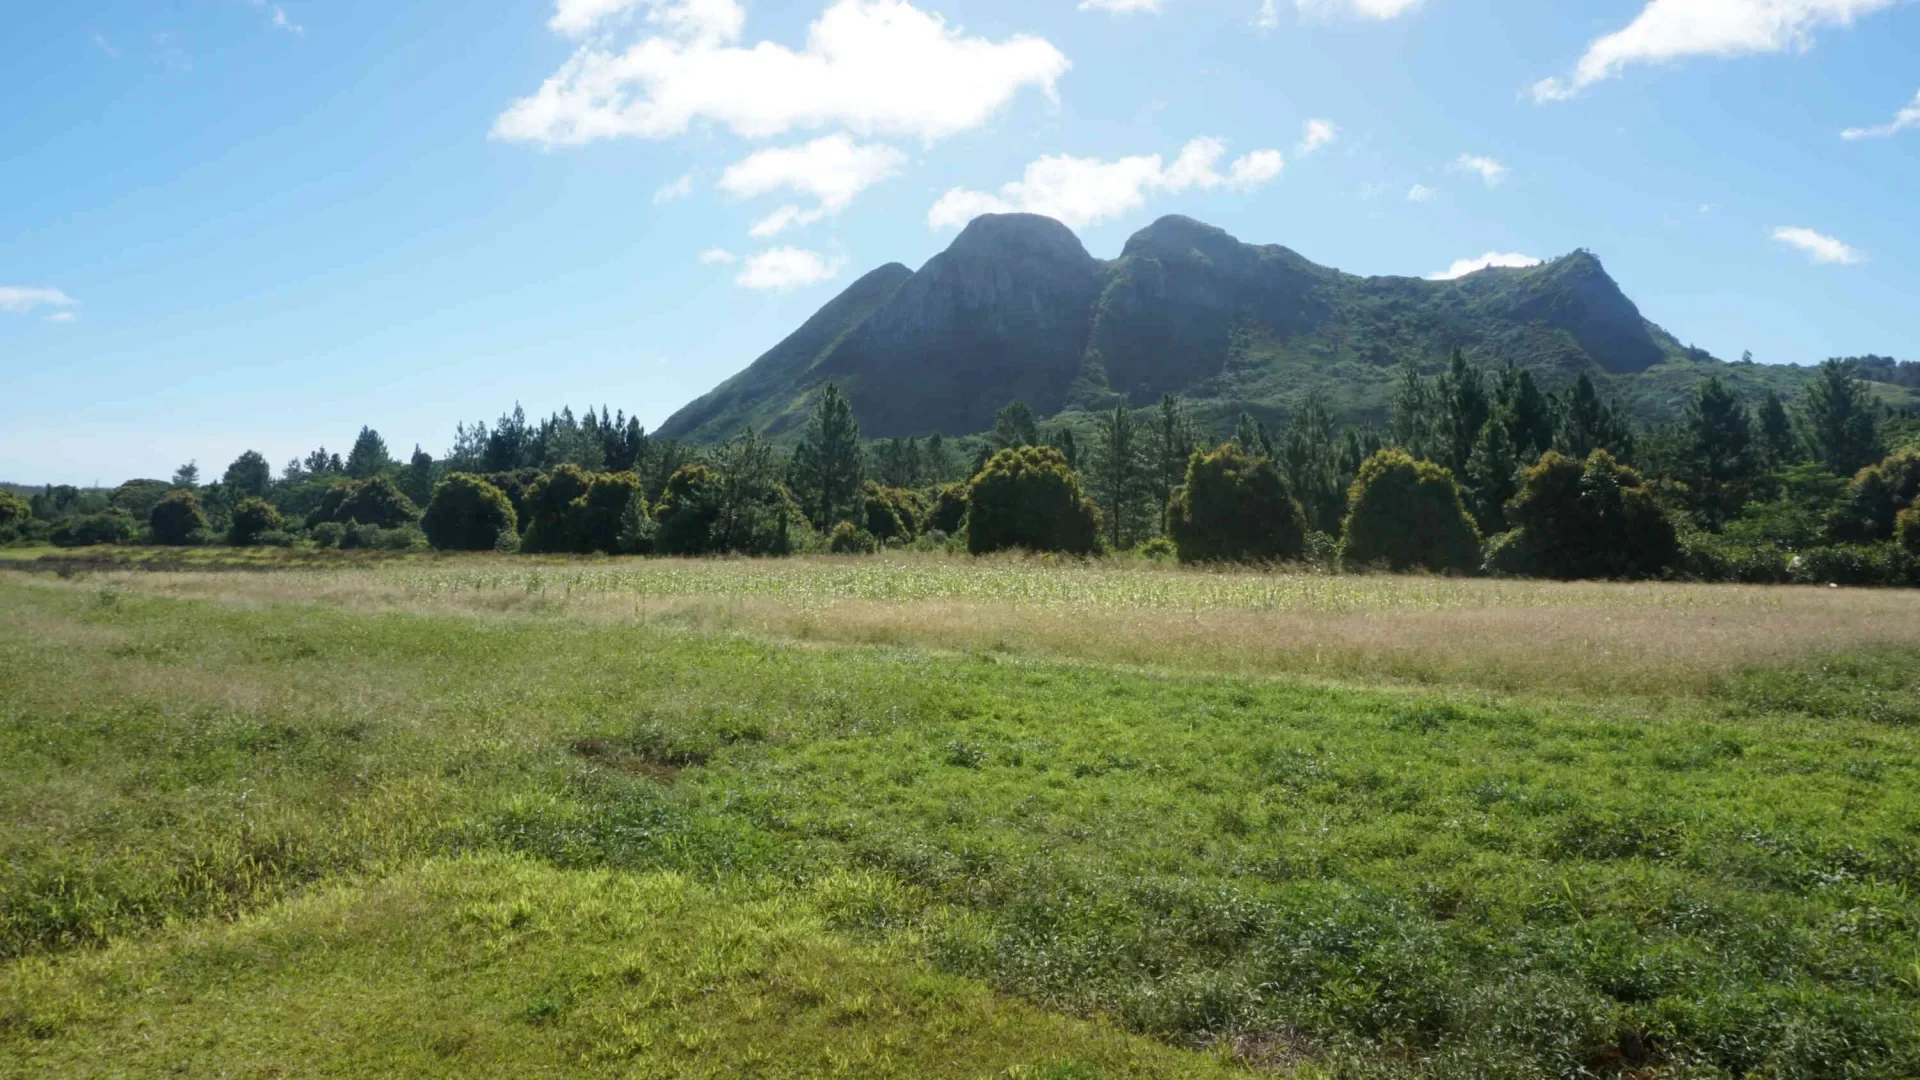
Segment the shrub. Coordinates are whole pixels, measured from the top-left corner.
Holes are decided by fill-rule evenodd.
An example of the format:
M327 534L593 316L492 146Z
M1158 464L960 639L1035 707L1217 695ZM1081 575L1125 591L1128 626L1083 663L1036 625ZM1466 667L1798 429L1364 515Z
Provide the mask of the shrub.
M658 525L655 541L656 551L672 555L700 555L711 551L713 526L719 515L719 480L708 466L695 464L681 467L670 476L661 496L656 517Z
M1169 529L1181 562L1267 562L1299 560L1305 548L1304 514L1270 459L1252 457L1235 442L1190 460L1184 486L1176 494L1169 509Z
M67 518L52 527L48 539L54 546L65 548L126 543L133 539L137 531L137 526L132 516L118 509L111 509L104 512Z
M1140 556L1150 561L1161 562L1177 558L1178 550L1173 541L1165 537L1155 537L1139 545L1137 551Z
M902 489L885 487L870 481L862 486L860 505L861 517L856 523L880 543L895 541L903 543L911 542L918 534L921 520L925 515L918 498L913 492Z
M252 497L242 501L234 508L227 534L227 543L237 547L252 546L263 543L262 538L266 533L283 531L285 523L279 511L264 499Z
M1897 520L1896 533L1898 543L1908 554L1916 558L1920 558L1920 505L1911 506L1900 514Z
M1892 539L1895 535L1899 515L1913 506L1920 495L1920 451L1906 450L1894 454L1877 464L1861 470L1850 483L1848 504L1835 530L1842 539L1872 541Z
M271 530L260 534L256 541L259 546L283 548L292 547L296 542L296 536L291 532L284 530Z
M332 485L305 521L309 529L328 522L344 525L355 523L390 528L414 524L420 516L419 508L385 476L377 476L366 480L338 482Z
M591 475L576 465L562 463L534 482L527 492L527 513L531 515L521 544L524 551L558 553L587 551L582 508L592 482Z
M652 524L646 508L640 480L635 472L598 473L592 479L579 511L578 533L586 550L617 554L641 554L651 550Z
M1776 544L1740 542L1725 535L1717 535L1703 531L1693 531L1680 536L1678 567L1687 577L1702 581L1750 584L1779 584L1791 581L1788 554ZM1490 550L1488 562L1491 567L1495 564L1494 554Z
M879 540L874 535L850 522L842 521L831 531L828 548L833 554L873 554L880 548Z
M1920 563L1897 544L1886 542L1866 545L1841 544L1812 548L1795 557L1789 566L1794 581L1807 584L1831 584L1845 586L1920 586Z
M1622 579L1656 577L1679 566L1682 552L1674 526L1638 472L1617 463L1606 451L1595 451L1583 464L1551 450L1522 475L1521 492L1509 503L1508 516L1518 529L1500 544L1487 565L1501 572L1570 580L1594 578Z
M1098 514L1092 502L1082 493L1079 476L1068 465L1063 454L1056 448L1027 446L998 451L969 486L967 518L968 550L975 555L1010 549L1090 555L1098 550Z
M504 536L517 536L517 515L506 494L487 480L473 474L455 473L437 484L422 523L425 535L434 548L455 551L496 551Z
M186 546L194 543L207 531L208 523L197 497L192 491L184 488L171 491L156 504L149 517L149 526L154 544L166 546Z
M933 494L926 524L929 531L939 531L950 536L957 535L964 529L970 485L966 483L954 483L940 486Z
M0 490L0 529L17 530L32 518L31 504L10 491Z
M1387 449L1374 454L1362 464L1348 495L1348 513L1343 527L1342 562L1349 568L1384 566L1397 572L1421 567L1433 571L1472 571L1480 565L1480 539L1477 527L1464 508L1461 492L1451 472L1436 464L1417 460L1403 450Z

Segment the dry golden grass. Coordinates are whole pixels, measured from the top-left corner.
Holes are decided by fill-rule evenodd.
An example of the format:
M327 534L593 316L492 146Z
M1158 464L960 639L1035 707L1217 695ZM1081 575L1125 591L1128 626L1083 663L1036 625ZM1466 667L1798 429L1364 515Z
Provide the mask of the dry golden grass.
M242 604L312 603L346 609L629 622L820 643L1006 652L1084 661L1253 675L1292 675L1343 681L1467 685L1496 691L1691 697L1744 670L1804 665L1818 656L1920 646L1920 595L1911 592L1651 583L1613 584L1187 570L1150 564L894 555L880 558L807 558L787 560L532 560L520 557L477 557L268 572L107 572L89 576L80 584Z

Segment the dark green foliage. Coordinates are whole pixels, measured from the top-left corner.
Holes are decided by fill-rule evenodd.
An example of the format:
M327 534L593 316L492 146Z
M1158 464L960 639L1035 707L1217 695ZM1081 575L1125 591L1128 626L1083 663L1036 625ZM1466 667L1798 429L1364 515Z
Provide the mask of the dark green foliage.
M1822 364L1803 392L1810 439L1816 455L1837 475L1850 476L1881 458L1885 452L1880 430L1880 410L1865 382L1857 377L1854 367L1845 361L1829 360Z
M355 479L369 479L390 470L394 464L383 438L371 428L363 426L345 462L346 474Z
M560 464L534 482L528 492L526 501L530 520L523 537L522 550L533 553L583 553L590 550L584 531L584 509L586 497L592 485L592 476L576 465Z
M1836 544L1812 548L1794 557L1788 565L1791 580L1808 584L1828 584L1859 587L1920 587L1920 561L1899 544L1888 541L1871 544Z
M1130 410L1120 406L1098 415L1087 483L1100 509L1108 545L1115 551L1134 546L1159 525L1159 506L1155 505L1157 489L1145 439Z
M0 530L16 531L32 518L32 507L27 501L9 491L0 490Z
M1755 441L1752 420L1747 408L1719 377L1699 382L1685 415L1681 479L1687 488L1689 506L1707 528L1718 530L1754 497L1766 461Z
M658 531L655 541L657 550L660 554L687 556L708 554L713 551L713 526L719 515L720 483L714 471L706 465L693 464L681 467L669 479L656 508Z
M200 474L196 461L191 461L177 468L171 482L172 486L176 488L193 488L198 486Z
M641 554L643 542L651 537L650 524L639 477L631 471L599 474L593 478L585 497L580 519L580 532L587 550L616 554Z
M829 551L835 554L874 554L879 548L880 544L875 535L849 521L844 521L835 526L829 538Z
M1758 414L1759 444L1769 468L1778 469L1802 461L1804 450L1780 392L1769 389Z
M338 481L333 484L305 520L309 530L324 521L344 525L355 523L383 528L397 528L415 523L421 515L418 507L407 498L389 478L378 476L369 479Z
M1263 563L1299 560L1305 550L1304 514L1270 459L1254 457L1234 441L1206 454L1192 458L1185 483L1174 499L1170 517L1170 533L1183 563L1218 562L1244 562Z
M1675 528L1639 473L1614 461L1605 451L1597 451L1583 463L1551 451L1524 474L1521 491L1507 511L1517 531L1501 538L1488 564L1502 572L1563 579L1625 579L1658 577L1677 567L1681 554Z
M137 523L126 511L115 508L100 513L71 516L54 525L49 534L49 541L56 547L67 548L126 543L133 540L138 531Z
M717 451L712 465L688 465L670 477L657 509L656 551L671 555L739 554L760 556L791 554L793 547L789 524L800 511L779 480L779 469L770 446L749 429Z
M1480 565L1480 537L1471 516L1465 510L1458 485L1449 470L1430 462L1417 460L1404 450L1386 449L1375 454L1362 464L1349 493L1349 512L1343 527L1342 563L1353 570L1381 566L1398 573L1419 568L1437 572L1472 572Z
M861 511L856 525L882 544L892 542L909 543L920 534L922 519L926 516L917 496L911 491L883 486L869 481L863 485L861 495Z
M426 507L434 494L439 470L433 458L417 445L408 463L400 472L398 483L403 493L418 506Z
M950 536L958 535L965 523L970 485L964 482L944 484L934 493L927 523L929 531L938 531Z
M1897 517L1920 498L1920 451L1909 450L1894 454L1878 464L1863 469L1855 476L1849 488L1847 505L1834 531L1842 540L1881 541L1894 538Z
M909 489L917 488L932 478L925 464L925 455L917 437L897 438L888 439L880 448L876 456L878 477L886 486Z
M1004 449L1014 449L1041 444L1037 419L1032 408L1023 400L1013 400L1003 407L996 414L993 426L987 435L984 452L990 455Z
M153 543L164 546L185 546L203 541L209 525L197 497L192 490L183 488L169 492L155 507L149 517L149 527Z
M1630 423L1611 403L1603 401L1591 378L1583 371L1561 403L1554 447L1565 455L1583 460L1596 450L1605 450L1619 458L1630 458L1635 447Z
M791 485L809 520L822 532L854 513L864 473L864 460L858 425L849 402L836 383L828 383L822 392L793 455L790 469Z
M246 498L234 507L227 533L227 542L235 547L253 546L261 543L265 533L284 530L285 522L278 509L260 497Z
M1059 450L1069 467L1077 471L1081 467L1077 437L1069 426L1060 425L1053 428L1046 437L1046 445Z
M1361 463L1380 446L1378 439L1350 428L1337 435L1323 395L1311 391L1303 400L1270 451L1287 485L1306 513L1309 528L1328 533L1338 532L1345 513L1347 492Z
M439 550L489 551L511 542L517 533L517 517L511 502L501 490L482 477L457 472L449 476L436 487L422 522L424 532L432 546Z
M1168 530L1171 499L1176 489L1183 482L1190 458L1200 445L1198 432L1185 406L1179 398L1170 393L1163 395L1151 416L1146 432L1145 453L1148 460L1150 487L1159 518L1158 527L1162 535Z
M247 450L228 466L221 483L242 495L258 497L265 495L272 481L271 468L263 455L256 451Z
M531 519L527 499L532 486L543 476L539 471L529 468L509 472L489 473L480 477L506 495L515 513L521 532L526 529Z
M1082 494L1079 476L1067 466L1064 456L1054 448L1029 446L998 451L969 486L968 513L968 549L975 555L1007 549L1078 554L1093 554L1099 547L1098 515L1093 503Z
M1920 504L1902 511L1897 520L1896 529L1896 538L1901 547L1913 558L1920 559Z
M108 495L112 507L125 511L137 520L145 520L153 508L172 486L168 482L154 479L135 479L121 484Z
M1506 529L1505 505L1517 493L1519 464L1515 449L1515 440L1504 415L1496 414L1484 424L1468 458L1465 475L1471 510L1484 535L1493 535Z

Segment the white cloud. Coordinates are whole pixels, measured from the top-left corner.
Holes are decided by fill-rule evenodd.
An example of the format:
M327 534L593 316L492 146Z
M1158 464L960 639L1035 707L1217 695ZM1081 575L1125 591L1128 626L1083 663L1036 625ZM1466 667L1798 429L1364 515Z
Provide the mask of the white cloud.
M658 189L653 196L653 204L660 205L681 199L692 194L694 183L693 173L688 172Z
M1420 6L1423 0L1296 0L1297 7L1304 13L1310 15L1355 15L1368 18L1383 20L1395 18Z
M1488 268L1526 268L1541 265L1541 259L1521 254L1490 252L1478 258L1456 260L1448 269L1428 275L1428 280L1443 281L1455 280Z
M1850 128L1843 131L1841 137L1847 140L1855 140L1887 137L1908 129L1920 127L1920 94L1916 94L1914 101L1898 112L1892 121L1885 124L1863 128Z
M1296 151L1297 156L1306 157L1335 142L1338 134L1338 127L1331 122L1323 119L1311 119L1306 122L1303 137Z
M250 0L251 6L264 11L271 11L271 25L276 29L284 30L302 36L306 33L304 26L291 21L282 7L275 5L271 5L265 0Z
M809 211L796 206L783 206L754 227L753 236L772 236L791 226L808 224L844 210L867 187L898 174L907 161L906 155L893 147L878 144L860 145L845 134L835 134L797 146L761 150L726 169L719 187L738 198L750 198L785 189L814 197L820 205Z
M1026 167L1022 179L1004 184L997 194L954 188L942 196L928 213L931 228L959 228L983 213L1027 212L1050 216L1072 227L1091 225L1140 209L1151 195L1228 187L1245 190L1268 183L1283 171L1284 161L1278 150L1257 150L1233 161L1224 175L1218 168L1225 155L1225 142L1211 137L1191 140L1169 166L1160 155L1133 156L1112 161L1057 155L1038 158Z
M1547 78L1533 85L1532 96L1539 102L1563 101L1635 64L1673 62L1696 56L1728 57L1810 48L1815 30L1827 26L1849 27L1857 18L1891 7L1900 0L1652 0L1627 27L1593 41L1568 78Z
M1774 239L1804 252L1813 262L1823 264L1853 265L1864 261L1864 255L1848 245L1834 238L1804 227L1783 227L1775 229L1772 235Z
M92 41L99 50L112 59L119 59L121 54L102 33L95 31L92 35Z
M829 258L817 252L789 247L768 250L749 256L735 282L741 286L760 291L784 292L826 281L838 275L845 262L844 258Z
M648 7L647 22L665 28L666 33L688 40L708 40L722 43L736 40L744 29L745 11L736 0L556 0L555 12L548 25L553 31L572 37L583 37L615 21L637 7Z
M1406 197L1409 202L1422 203L1428 201L1436 194L1435 190L1421 184L1415 184L1408 192Z
M1477 173L1488 187L1495 187L1502 183L1510 170L1496 160L1481 155L1462 154L1453 165L1455 171Z
M722 124L745 137L764 138L794 130L838 126L863 135L878 133L936 140L984 125L1024 88L1035 87L1051 98L1070 65L1063 53L1042 38L1019 34L998 42L968 35L903 0L836 0L809 29L805 48L798 52L767 41L749 49L732 46L739 30L695 15L715 0L656 6L652 21L666 31L615 53L591 42L581 47L532 95L513 102L494 122L493 137L563 145L623 136L662 138L684 133L697 119ZM685 19L662 17L663 12L683 12Z
M45 321L56 323L66 323L75 321L78 317L74 312L68 311L60 311L45 317Z
M1092 10L1105 11L1118 14L1128 14L1141 12L1158 13L1161 7L1161 0L1081 0L1079 10L1085 11Z
M1277 0L1262 0L1261 6L1254 17L1253 22L1254 26L1264 31L1275 29L1279 24L1279 17Z
M730 265L738 261L737 256L727 250L719 248L712 248L700 253L699 262L704 265Z
M12 314L27 314L42 306L55 307L78 307L78 302L58 288L12 286L0 286L0 312Z

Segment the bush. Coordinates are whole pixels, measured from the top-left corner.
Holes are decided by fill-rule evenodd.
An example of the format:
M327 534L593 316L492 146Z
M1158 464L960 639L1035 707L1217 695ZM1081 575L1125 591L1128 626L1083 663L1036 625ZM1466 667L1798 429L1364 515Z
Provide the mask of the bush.
M284 530L271 530L260 534L256 541L259 546L267 547L286 548L294 546L297 538L294 534Z
M328 522L344 525L355 523L383 528L394 528L414 524L420 517L420 509L385 476L377 476L365 480L336 482L305 520L309 529Z
M1657 577L1680 566L1682 552L1674 526L1638 471L1618 464L1606 451L1596 451L1583 463L1551 451L1523 473L1520 493L1508 504L1508 516L1518 529L1500 544L1487 565L1500 572L1561 579L1627 579Z
M874 554L880 547L879 541L874 535L850 522L842 521L831 532L828 545L829 551L835 554Z
M283 531L285 522L278 510L262 498L252 497L244 500L234 508L227 534L227 543L237 547L253 546L263 543L262 538L266 533Z
M968 550L974 555L1009 549L1091 555L1098 550L1098 515L1093 503L1082 494L1079 476L1068 465L1063 454L1055 448L1028 446L1003 450L995 454L969 485L967 517Z
M928 531L938 531L949 536L957 535L964 529L970 485L966 483L955 483L940 486L933 494L926 524Z
M499 488L481 477L464 473L454 473L437 484L422 523L425 535L435 549L454 551L492 551L498 548L504 536L518 536L518 519L510 500Z
M1896 544L1888 543L1865 545L1840 544L1810 549L1795 557L1789 566L1793 580L1800 583L1865 587L1872 586L1920 586L1920 561Z
M640 480L636 472L627 471L594 475L579 511L577 528L581 542L586 550L617 554L644 554L651 550L653 534L652 522L647 510Z
M1177 558L1178 550L1173 541L1165 537L1155 537L1139 545L1136 550L1141 557L1154 562L1161 562Z
M32 518L31 504L10 491L0 490L0 530L17 530Z
M1460 490L1450 470L1430 462L1418 461L1402 449L1386 449L1364 461L1348 495L1348 514L1343 527L1342 561L1349 569L1383 566L1397 572L1420 568L1440 572L1477 570L1481 560L1479 531L1464 507Z
M310 528L310 537L317 546L323 548L341 547L348 527L336 522L324 521Z
M185 546L193 544L207 532L208 524L197 497L190 489L178 489L170 492L155 505L149 517L149 526L153 543L165 546Z
M1748 543L1702 531L1685 533L1680 539L1678 568L1688 577L1699 581L1750 584L1781 584L1793 580L1789 571L1789 556L1783 549L1773 543ZM1494 555L1490 551L1488 563L1494 565Z
M920 522L925 514L915 493L902 489L885 487L869 481L863 486L861 494L861 519L855 523L880 543L894 542L909 543L918 535Z
M1899 515L1914 506L1920 495L1920 451L1904 450L1858 472L1850 486L1848 505L1834 531L1841 539L1865 541L1889 540L1895 537Z
M1185 484L1175 496L1169 509L1169 529L1181 563L1298 561L1305 548L1304 514L1270 459L1252 457L1236 443L1228 443L1209 453L1195 456L1189 463Z
M1920 558L1920 505L1910 507L1898 516L1896 531L1897 541L1908 554L1916 558Z
M672 474L663 490L656 517L658 525L655 541L656 551L670 555L701 555L711 551L713 526L719 515L719 482L713 471L706 466L695 464L681 467Z
M52 526L48 535L49 542L58 547L67 548L126 543L134 539L138 526L132 516L118 509L111 509L100 513L70 517Z
M528 552L583 553L589 550L584 530L584 503L592 483L591 475L576 465L561 464L535 481L528 491L526 503L530 518L522 540L522 549Z

